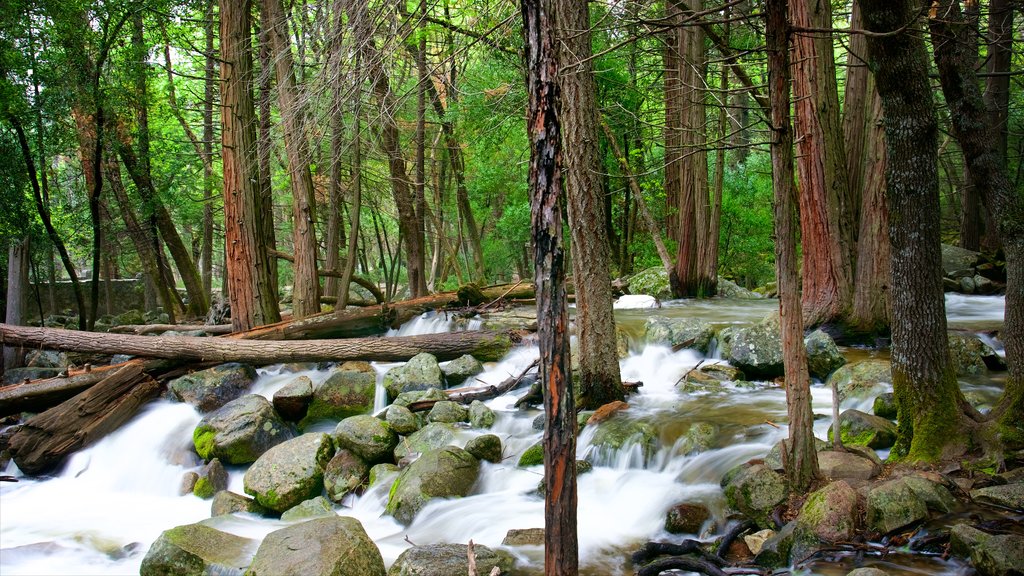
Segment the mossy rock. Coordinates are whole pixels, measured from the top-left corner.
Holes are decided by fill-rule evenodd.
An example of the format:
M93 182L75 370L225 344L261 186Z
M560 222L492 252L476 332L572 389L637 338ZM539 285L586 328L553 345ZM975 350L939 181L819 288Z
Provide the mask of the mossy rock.
M206 460L217 458L229 464L236 465L252 463L270 448L295 437L295 431L280 418L269 401L260 395L249 394L231 401L205 416L193 431L193 441L196 451L200 457Z
M616 451L635 445L639 447L645 459L650 457L657 450L659 443L659 436L654 425L645 420L632 418L619 413L598 424L591 442L595 448L605 451L609 450Z
M629 277L629 286L631 294L644 294L653 296L661 300L670 300L672 296L667 273L662 265L643 270Z
M151 546L143 560L140 569L140 576L162 576L169 575L194 576L204 576L210 574L241 575L249 565L256 550L257 542L250 539L223 532L203 524L197 523L172 528L163 532Z
M500 439L497 435L491 434L485 434L474 438L467 442L465 449L476 458L494 463L502 462L502 444Z
M926 518L927 514L927 508L925 503L901 478L880 484L874 487L868 492L866 520L868 528L882 534L886 534L905 527Z
M255 369L251 366L239 363L226 363L208 369L195 372L170 381L168 387L169 394L177 400L194 406L201 412L206 413L217 409L245 393L256 379Z
M891 363L887 360L877 360L873 359L855 362L844 365L831 374L826 382L828 386L836 386L840 402L844 402L849 398L868 398L877 394L881 387L892 382Z
M784 477L773 470L762 464L756 464L743 469L733 477L725 488L725 493L727 501L732 508L741 512L753 520L762 528L772 527L771 514L775 507L782 503L788 495L788 487Z
M484 368L482 363L471 355L466 354L447 363L441 368L448 386L457 386L462 384L470 378L483 372Z
M193 494L200 498L209 499L213 497L216 493L227 489L229 480L228 474L219 460L215 458L200 470L192 490Z
M211 506L211 515L212 517L239 512L253 514L261 516L269 513L269 511L251 498L225 490L217 492L214 496Z
M427 422L437 422L455 424L453 423L468 422L469 418L469 412L467 408L455 402L448 400L444 400L434 404L427 417Z
M339 423L334 432L333 437L337 446L351 451L369 464L373 464L390 461L393 456L393 452L398 443L398 435L392 430L387 422L370 415L360 415L347 418Z
M665 526L665 530L672 534L699 534L704 523L712 516L707 506L701 503L681 503L671 507L666 514Z
M415 433L420 427L420 422L416 415L404 406L393 404L387 408L385 416L386 421L395 433L406 436Z
M417 546L407 549L398 558L386 574L389 576L460 576L468 573L468 546L464 544L451 544L443 543ZM514 568L514 559L506 552L500 550L496 551L479 544L474 544L477 573L483 575L490 574L496 566L501 574L508 574Z
M896 425L887 419L851 409L841 413L839 419L839 427L842 441L844 445L858 445L878 449L890 448L894 445L896 438ZM828 439L832 440L834 430L831 426L828 433Z
M369 538L360 522L356 518L334 516L317 518L282 528L268 534L260 545L246 576L326 575L335 576L382 576L386 574L382 556L375 543Z
M313 518L335 516L336 514L330 501L322 496L315 497L304 501L282 513L281 520L291 522Z
M813 534L821 541L830 543L851 540L856 531L859 512L858 507L858 496L855 490L842 479L831 483L809 495L801 509L797 520L798 526Z
M326 466L324 472L324 487L329 498L336 502L341 502L346 495L357 490L366 483L370 469L369 465L361 458L347 449L340 448Z
M305 416L299 426L305 428L316 422L324 420L341 420L351 416L362 415L372 411L376 388L376 375L360 370L352 370L336 369L326 380L316 387Z
M479 400L474 400L469 406L469 422L475 428L488 428L492 427L496 419L496 415L494 411L485 404Z
M245 492L253 496L262 506L280 513L305 500L320 494L323 489L323 470L333 456L334 448L330 437L323 433L308 433L276 446L261 456L244 474L244 484Z
M298 376L273 394L273 406L285 421L298 422L305 416L309 406L312 401L314 388L311 379L307 376Z
M427 452L402 471L392 487L385 511L401 523L408 525L428 501L434 498L445 498L467 496L476 482L480 468L480 462L465 450L454 446L447 446L438 450Z
M672 347L684 347L694 349L707 354L710 343L714 336L714 330L708 322L699 319L689 318L672 318L661 316L652 316L647 319L645 326L645 338L648 343L661 344Z
M394 449L394 455L395 461L399 461L413 453L424 453L444 447L452 443L455 438L455 429L451 424L437 423L430 423L411 435L400 440Z
M544 459L544 452L542 442L538 442L530 447L521 455L517 465L522 468L539 465L543 465Z
M893 393L883 393L876 397L872 406L872 411L874 415L891 420L897 419L897 408Z
M994 350L974 335L951 331L948 334L949 347L951 360L958 376L973 376L986 374L988 369L984 358L997 356Z
M958 524L950 531L950 549L956 555L969 558L980 576L1015 576L1020 574L1024 563L1024 536L1015 533L999 535L992 535L965 524Z
M433 388L442 389L446 386L443 374L436 357L428 353L419 353L403 365L392 368L385 374L383 382L390 398L398 398L403 392L425 390Z
M809 373L812 376L823 379L846 363L846 360L840 352L832 337L823 331L819 329L811 333L805 340Z

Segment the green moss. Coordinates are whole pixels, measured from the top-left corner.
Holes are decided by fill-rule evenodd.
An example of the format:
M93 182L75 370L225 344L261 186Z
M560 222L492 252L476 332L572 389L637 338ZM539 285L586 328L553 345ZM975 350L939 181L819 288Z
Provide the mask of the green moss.
M473 356L482 362L497 361L504 357L511 348L512 342L508 334L504 333L497 333L488 341L481 344L472 352Z
M194 446L199 456L205 460L209 459L215 444L216 431L212 427L200 426L194 430L193 437Z
M957 403L959 389L951 366L947 366L940 377L933 382L921 382L911 383L910 377L894 363L893 368L894 396L898 410L897 427L897 441L890 455L890 460L903 460L909 462L934 463L953 454L961 452L969 445L966 427L962 426L963 416ZM925 407L915 393L915 389L930 389L932 398Z
M522 455L518 463L518 467L527 467L537 465L542 465L544 461L543 445L541 443L537 443L526 450Z
M200 477L196 482L193 488L193 494L203 499L208 499L213 497L216 491L215 487L209 478Z

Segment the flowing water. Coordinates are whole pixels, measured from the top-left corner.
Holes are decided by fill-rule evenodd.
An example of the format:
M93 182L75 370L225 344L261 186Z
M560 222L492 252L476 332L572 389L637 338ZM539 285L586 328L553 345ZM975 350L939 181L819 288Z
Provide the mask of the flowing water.
M578 532L582 574L633 574L628 555L648 539L680 539L663 531L666 510L682 500L707 503L713 514L701 537L719 533L729 520L719 483L725 471L750 459L761 457L787 433L784 391L766 384L734 386L725 394L683 395L674 387L684 373L701 362L720 362L689 350L678 351L634 340L632 352L621 362L623 379L644 382L626 415L653 423L658 431L657 449L646 452L637 444L612 450L592 445L593 427L585 428L578 441L578 457L592 462L594 471L579 476ZM38 478L23 477L12 462L6 473L18 476L20 483L0 483L0 574L136 574L147 549L164 529L209 518L211 502L177 494L182 475L199 464L191 448L191 435L201 416L188 405L161 400L152 403L120 430L71 458L57 476ZM487 402L499 417L491 431L461 430L455 442L461 445L479 433L495 433L503 440L505 460L497 464L485 463L472 496L430 502L407 528L383 514L389 483L382 482L337 507L337 514L356 517L377 544L388 566L411 544L472 541L498 549L508 529L543 527L544 500L535 491L543 475L542 466L522 469L515 465L522 452L542 438L532 423L541 412L513 408L520 390ZM775 300L670 301L658 309L616 311L619 322L630 334L640 334L644 320L652 314L702 318L718 325L755 322L778 307ZM951 326L988 331L998 327L1002 316L1002 298L946 296ZM895 574L967 574L969 569L958 562L898 553L883 560L868 558L864 561ZM281 521L237 514L211 520L218 529L256 539L287 524ZM521 372L538 355L534 346L515 349L476 379L493 385ZM327 378L327 371L284 372L279 365L261 369L252 392L268 397L298 374L308 375L316 384ZM455 323L444 315L430 314L414 319L396 332L402 335L476 328L476 321ZM816 435L823 438L831 420L831 392L818 382L812 388ZM692 454L685 433L697 423L712 425L716 431L711 449ZM519 561L518 574L541 573L541 547L509 548ZM857 559L845 555L812 563L802 573L845 574ZM990 398L1000 388L986 379L963 383ZM230 469L230 490L242 493L243 467ZM384 407L383 387L379 385L376 411ZM865 401L852 400L843 406L865 409ZM380 380L391 364L375 364ZM850 350L851 357L870 353ZM333 422L317 429L333 430Z

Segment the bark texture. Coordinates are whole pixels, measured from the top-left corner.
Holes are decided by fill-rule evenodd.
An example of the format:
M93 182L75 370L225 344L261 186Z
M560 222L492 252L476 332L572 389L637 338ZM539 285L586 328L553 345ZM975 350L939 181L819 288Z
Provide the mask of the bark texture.
M23 325L28 301L28 279L30 252L30 245L28 236L12 241L8 251L5 322L14 325ZM21 348L12 346L3 346L3 370L19 367L23 363L24 353Z

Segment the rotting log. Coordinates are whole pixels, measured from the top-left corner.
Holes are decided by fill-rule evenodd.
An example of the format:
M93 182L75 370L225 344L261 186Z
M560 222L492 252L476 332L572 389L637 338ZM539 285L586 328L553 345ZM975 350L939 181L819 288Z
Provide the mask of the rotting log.
M201 325L203 324L145 324L143 325L121 325L112 327L107 331L110 333L143 335L157 333L167 332L202 331L212 335L218 335L231 334L231 324Z
M354 338L339 340L307 340L299 342L265 341L179 336L145 336L92 333L60 329L25 327L0 324L0 334L4 342L61 350L97 353L118 353L150 358L163 358L187 361L222 362L242 362L258 365L293 362L343 361L353 360L405 361L422 352L431 353L440 360L451 360L468 353L482 361L499 360L519 337L514 332L474 331L390 338Z
M67 401L28 420L12 435L9 448L12 458L24 473L34 475L50 472L58 468L69 454L86 446L109 434L132 417L143 404L156 397L160 390L159 383L143 371L142 363L135 363L121 368L91 388Z

